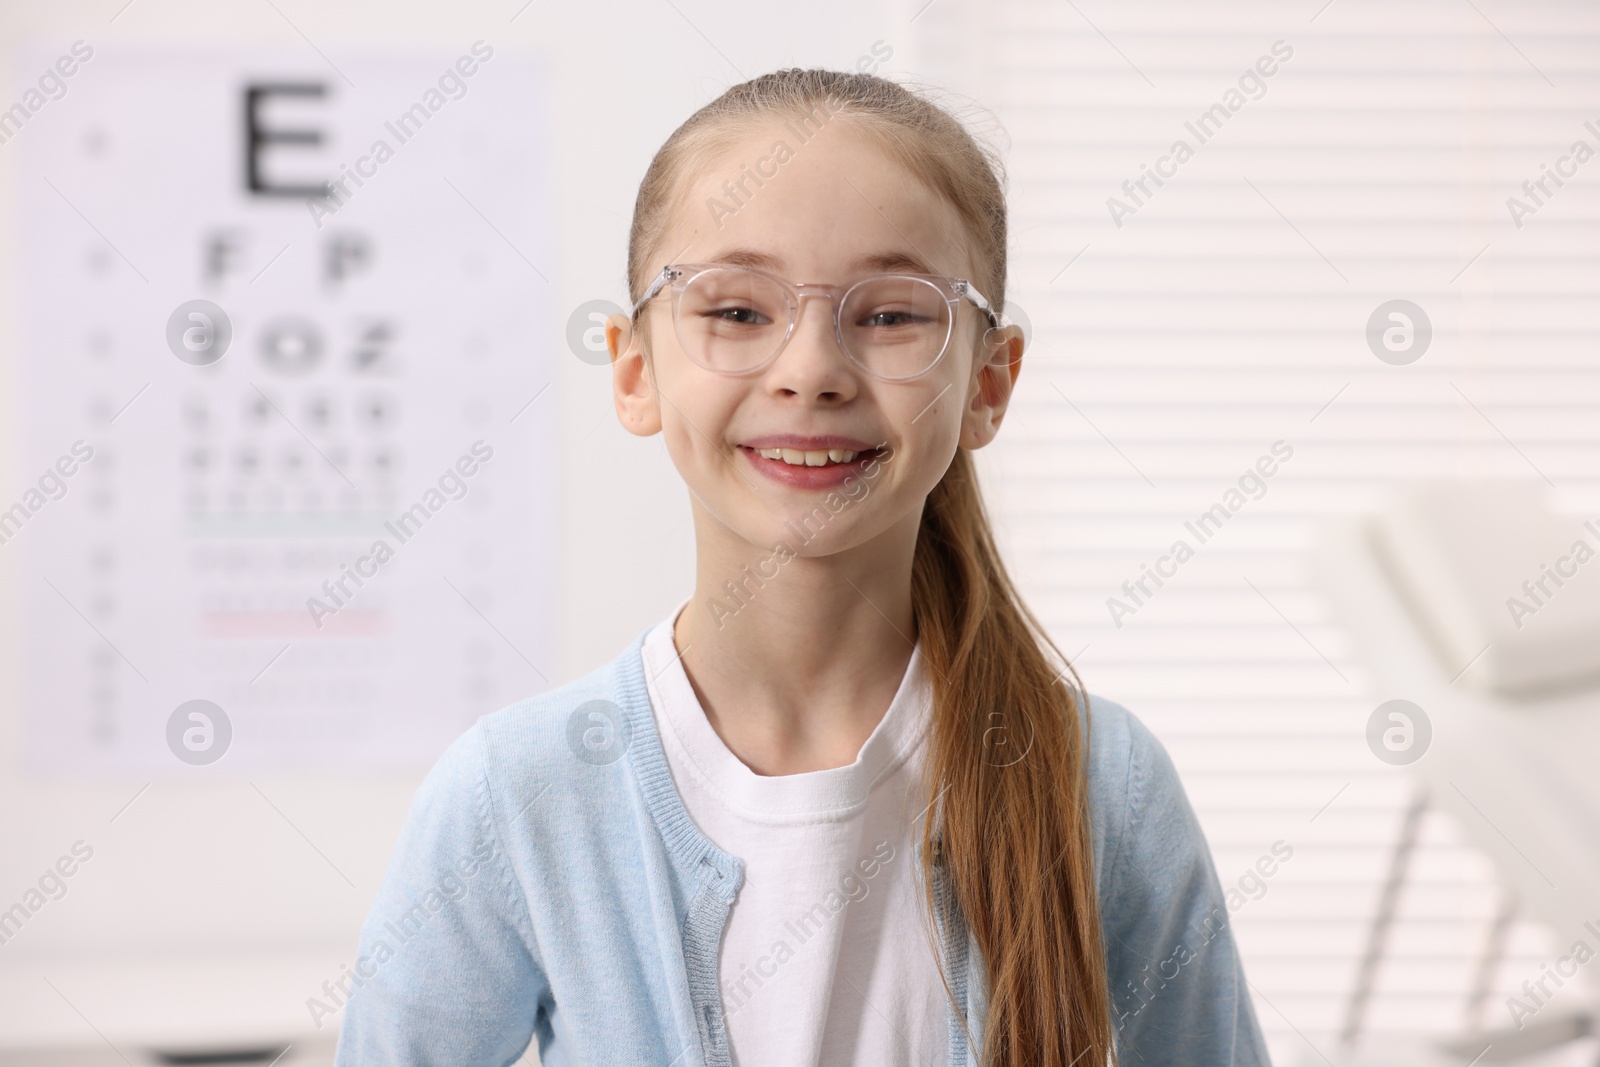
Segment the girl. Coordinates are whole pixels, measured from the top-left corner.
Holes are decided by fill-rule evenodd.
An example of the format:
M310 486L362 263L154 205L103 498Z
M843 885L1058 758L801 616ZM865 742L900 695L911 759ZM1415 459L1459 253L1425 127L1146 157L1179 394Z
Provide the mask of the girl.
M661 436L690 496L698 552L694 596L594 674L484 718L445 754L420 790L347 976L340 1064L512 1064L535 1037L545 1065L882 1065L1265 1064L1266 1058L1208 849L1165 750L1128 711L1071 688L1072 673L1012 587L990 534L969 454L997 435L1020 369L1024 338L1002 315L1007 232L999 165L948 112L891 82L867 75L789 69L738 85L691 117L657 153L638 192L627 263L634 310L608 324L616 413L631 433Z

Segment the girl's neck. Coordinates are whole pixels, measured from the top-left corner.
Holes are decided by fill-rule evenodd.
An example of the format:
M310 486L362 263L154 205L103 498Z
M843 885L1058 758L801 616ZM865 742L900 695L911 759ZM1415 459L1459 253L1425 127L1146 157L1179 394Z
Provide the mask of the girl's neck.
M852 763L891 703L907 668L915 639L911 598L911 569L917 530L892 529L856 548L814 558L755 548L696 510L697 572L695 596L675 620L674 639L687 674L711 725L731 751L756 773L782 776ZM786 548L803 548L794 538Z

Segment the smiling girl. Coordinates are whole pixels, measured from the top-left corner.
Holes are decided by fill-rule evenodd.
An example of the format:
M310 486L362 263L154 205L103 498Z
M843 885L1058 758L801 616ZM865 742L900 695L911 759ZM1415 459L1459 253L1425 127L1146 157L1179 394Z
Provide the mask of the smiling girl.
M1024 335L1003 316L1008 222L998 164L947 111L893 83L867 75L786 69L736 86L689 118L656 154L639 189L627 256L633 311L608 323L616 413L630 433L660 436L688 491L697 545L694 594L601 670L482 719L443 756L420 790L347 975L339 1063L512 1064L535 1038L545 1065L885 1065L1262 1064L1267 1062L1208 848L1165 750L1129 711L1085 694L1008 579L983 509L971 454L998 434L1023 362Z

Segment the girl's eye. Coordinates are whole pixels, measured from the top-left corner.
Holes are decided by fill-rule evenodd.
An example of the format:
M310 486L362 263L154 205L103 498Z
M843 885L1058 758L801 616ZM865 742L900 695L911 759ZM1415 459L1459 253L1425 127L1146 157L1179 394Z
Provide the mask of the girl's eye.
M921 324L927 320L923 317L910 312L885 310L871 313L863 318L861 325L871 328L890 328Z
M763 325L772 321L756 309L745 307L727 307L706 312L708 317L720 322L742 325Z

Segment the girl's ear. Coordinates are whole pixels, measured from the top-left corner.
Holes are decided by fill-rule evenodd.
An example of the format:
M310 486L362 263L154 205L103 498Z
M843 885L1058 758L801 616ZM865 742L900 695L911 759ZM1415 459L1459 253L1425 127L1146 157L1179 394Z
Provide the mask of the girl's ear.
M1010 401L1021 366L1025 343L1022 327L1015 324L987 330L975 353L973 378L969 385L967 401L963 414L960 443L964 447L973 449L984 446L996 436Z
M617 313L606 318L605 337L612 362L614 407L624 428L637 435L648 436L661 431L660 409L647 360L640 346L640 340L628 314Z
M1022 325L1013 323L1004 327L992 327L986 330L982 342L982 354L989 365L1000 365L1018 363L1021 358L1027 343L1027 338Z

